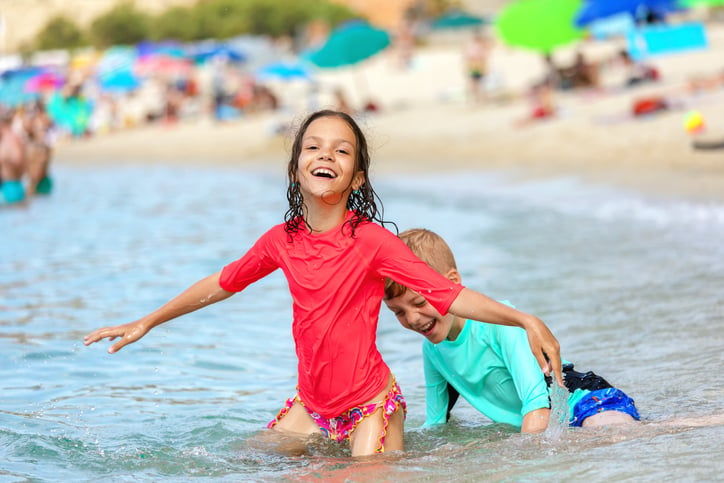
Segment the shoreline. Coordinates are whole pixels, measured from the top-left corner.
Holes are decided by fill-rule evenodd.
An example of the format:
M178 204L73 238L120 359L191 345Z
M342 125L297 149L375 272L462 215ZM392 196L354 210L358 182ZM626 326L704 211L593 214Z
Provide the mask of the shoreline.
M519 106L485 109L459 105L443 105L407 109L375 114L359 121L367 134L372 158L372 174L382 174L489 171L510 173L514 179L544 179L556 177L576 177L587 183L617 187L649 196L704 202L724 203L724 154L722 150L698 151L691 148L691 138L679 126L681 113L670 113L646 120L635 120L605 129L593 130L581 125L580 116L573 115L520 129L495 129L491 122L509 123L520 110ZM150 165L268 167L278 163L281 173L285 171L291 140L289 135L272 134L272 129L281 117L271 113L216 125L209 121L180 123L174 126L148 126L67 142L57 146L53 166L105 166L130 163ZM640 137L639 146L630 144L631 129ZM431 117L438 117L440 121L424 122ZM672 122L677 136L672 139Z

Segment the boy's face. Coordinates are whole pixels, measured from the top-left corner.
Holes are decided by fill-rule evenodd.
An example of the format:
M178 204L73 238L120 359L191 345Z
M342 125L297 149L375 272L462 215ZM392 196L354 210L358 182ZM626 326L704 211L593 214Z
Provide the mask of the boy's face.
M393 312L402 326L410 330L420 333L434 344L438 344L447 338L450 332L454 318L452 315L443 316L423 297L419 294L409 289L407 289L402 295L389 299L385 299L385 303L389 309Z

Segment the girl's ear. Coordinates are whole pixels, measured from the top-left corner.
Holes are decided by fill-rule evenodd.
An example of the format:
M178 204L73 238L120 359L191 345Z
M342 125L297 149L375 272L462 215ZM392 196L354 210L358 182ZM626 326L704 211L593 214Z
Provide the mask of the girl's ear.
M462 279L459 273L455 268L449 270L444 274L446 278L447 278L457 284L461 284Z
M363 171L357 171L355 174L351 185L353 190L358 190L365 184L365 180L364 173Z

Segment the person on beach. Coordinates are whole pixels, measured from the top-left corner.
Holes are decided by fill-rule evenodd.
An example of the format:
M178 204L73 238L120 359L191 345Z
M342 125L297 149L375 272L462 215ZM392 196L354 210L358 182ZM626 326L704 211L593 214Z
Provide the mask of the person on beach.
M442 315L416 290L389 279L385 283L385 303L404 328L421 333L426 338L422 347L426 390L426 427L445 423L449 420L450 412L460 395L479 411L495 423L505 423L520 427L522 432L537 433L547 429L550 413L550 380L542 374L527 344L525 333L518 328L471 322L452 313ZM564 383L569 393L568 402L571 426L594 426L627 423L640 419L633 400L622 391L613 387L605 380L592 372L582 373L574 370L574 365L566 362L563 366ZM427 229L412 229L402 232L399 236L417 256L454 283L462 283L452 251L442 237Z
M27 164L25 150L25 144L23 140L15 131L12 127L12 114L10 111L0 112L0 199L8 204L18 204L23 202L27 198L23 181L27 173Z
M438 312L525 328L538 364L547 374L552 369L558 383L562 385L559 343L542 320L497 302L444 277L417 258L397 236L385 228L383 216L369 178L370 159L365 136L353 118L339 111L323 110L309 115L302 123L294 139L288 166L287 209L283 222L266 231L242 257L196 283L162 307L131 323L98 329L83 338L86 346L104 339L117 340L108 350L112 354L143 337L153 328L165 322L227 298L279 268L285 273L293 301L293 333L298 361L297 392L268 425L282 439L321 435L339 442L348 441L353 457L404 448L403 433L406 404L394 377L375 345L385 278L391 278L424 294Z
M475 30L471 38L465 48L464 56L469 82L471 99L477 104L485 99L485 90L483 84L487 73L488 61L492 47L490 39L484 36L480 30Z
M26 112L23 129L26 135L26 144L28 183L27 196L51 194L53 184L50 174L50 164L52 156L52 132L53 123L42 102L38 101Z

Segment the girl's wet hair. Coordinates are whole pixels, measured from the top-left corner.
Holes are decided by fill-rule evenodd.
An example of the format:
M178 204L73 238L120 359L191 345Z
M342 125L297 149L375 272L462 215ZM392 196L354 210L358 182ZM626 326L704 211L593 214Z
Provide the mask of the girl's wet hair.
M297 232L301 229L309 229L303 214L303 199L299 185L296 181L298 162L302 149L302 142L309 125L316 120L325 117L335 117L347 123L354 133L356 141L355 164L355 171L363 171L364 181L358 190L353 190L347 202L347 209L353 211L353 216L346 222L350 227L352 237L356 228L362 221L375 221L381 224L390 223L383 220L384 211L381 200L372 187L369 175L370 157L366 138L360 127L352 117L343 112L331 110L321 110L313 113L306 118L299 127L293 142L288 168L288 181L287 196L289 208L285 214L285 231L290 235Z

